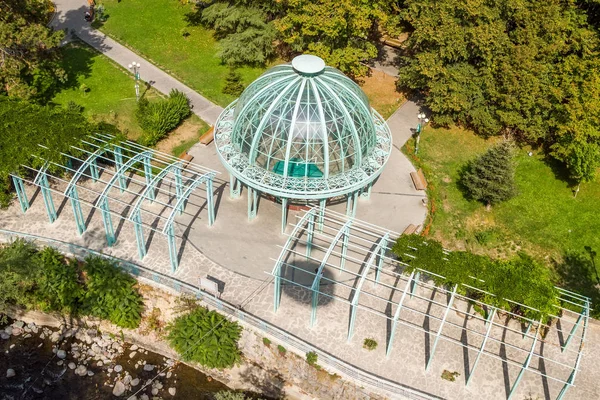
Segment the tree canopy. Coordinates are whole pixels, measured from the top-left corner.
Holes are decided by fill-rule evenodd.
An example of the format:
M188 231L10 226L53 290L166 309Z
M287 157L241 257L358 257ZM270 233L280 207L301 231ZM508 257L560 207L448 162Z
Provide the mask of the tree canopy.
M399 70L399 86L424 95L426 105L432 110L434 122L443 125L455 123L470 127L484 135L507 134L535 145L543 146L558 160L566 162L574 143L598 143L600 139L600 85L599 44L597 32L589 26L587 16L573 1L549 0L502 0L494 1L472 0L405 0L403 18L412 31L407 42L407 50Z
M64 36L63 31L55 31L47 26L48 18L48 7L46 2L33 0L0 0L0 91L12 97L43 100L57 83L66 79L65 71L60 66L58 62L60 56L58 47Z

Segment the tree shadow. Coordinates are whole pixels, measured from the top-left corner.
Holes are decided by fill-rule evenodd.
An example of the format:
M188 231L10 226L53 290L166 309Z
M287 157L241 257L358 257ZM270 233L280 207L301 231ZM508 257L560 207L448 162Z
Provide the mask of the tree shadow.
M251 386L257 388L261 393L260 398L263 399L266 397L270 399L277 399L282 398L285 381L282 375L276 369L264 368L252 363L246 363L246 368L240 369L240 377L243 382L250 383Z
M565 254L561 263L555 263L555 268L560 280L560 286L566 289L590 298L592 303L592 310L596 304L600 304L600 278L596 266L596 251L589 246L585 246L586 252L569 251ZM598 317L600 313L594 309L591 316ZM567 304L565 307L570 308ZM577 312L582 311L578 309Z

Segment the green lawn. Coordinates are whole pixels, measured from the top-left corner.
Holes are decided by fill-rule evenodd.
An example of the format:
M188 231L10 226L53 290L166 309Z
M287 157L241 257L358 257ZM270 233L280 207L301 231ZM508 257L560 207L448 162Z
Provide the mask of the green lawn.
M52 101L59 104L65 104L72 101L84 107L84 114L89 118L95 121L105 121L116 125L131 138L136 138L140 134L141 130L134 118L136 103L134 85L134 81L129 73L116 64L87 45L76 43L63 47L64 57L61 64L68 74L68 82L55 96ZM150 90L144 94L149 98L159 97L155 91ZM85 92L80 88L83 83L90 90Z
M180 1L174 0L103 0L108 20L102 25L101 30L120 42L129 46L145 58L153 62L191 87L212 101L222 106L229 104L235 97L221 93L228 69L216 55L219 49L219 43L212 37L212 32L202 27L188 27L183 17L192 10L191 4L182 5ZM244 67L239 69L245 84L252 82L263 72L263 68ZM187 37L182 36L184 31L190 33ZM143 69L141 75L143 79Z
M516 181L519 194L515 198L493 207L488 211L479 203L465 200L457 185L460 168L468 161L484 151L493 143L492 139L487 141L474 135L470 132L457 129L425 129L421 139L419 156L432 186L433 201L436 209L429 233L444 242L448 247L466 249L502 257L509 256L519 250L524 249L551 264L551 260L561 260L566 251L573 250L583 252L586 245L600 253L600 217L600 183L596 182L583 185L578 197L574 198L572 189L566 181L557 178L555 171L560 175L560 167L553 168L545 162L540 152L528 157L528 149L517 150L516 158Z

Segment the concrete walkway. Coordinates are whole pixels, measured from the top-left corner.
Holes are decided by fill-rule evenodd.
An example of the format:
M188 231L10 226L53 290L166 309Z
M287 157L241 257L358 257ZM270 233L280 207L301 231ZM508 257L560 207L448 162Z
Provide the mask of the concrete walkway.
M214 125L223 108L214 104L190 88L144 59L140 56L99 31L92 28L84 19L85 12L88 8L87 1L83 0L55 0L56 13L50 24L54 28L58 30L67 29L67 37L73 34L125 68L132 62L135 61L141 64L140 73L142 80L149 83L160 92L167 94L174 88L185 93L188 97L192 106L192 111L202 119L210 124Z

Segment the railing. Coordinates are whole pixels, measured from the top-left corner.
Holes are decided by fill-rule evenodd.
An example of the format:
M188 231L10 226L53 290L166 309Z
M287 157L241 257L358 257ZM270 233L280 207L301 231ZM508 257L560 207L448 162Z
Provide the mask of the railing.
M26 233L0 229L0 242L8 242L17 238L22 238L37 244L41 244L55 248L65 254L79 258L83 258L91 254L115 261L118 265L129 273L137 277L174 290L180 293L185 293L193 295L210 306L237 319L241 324L250 326L263 332L275 338L299 354L313 352L317 354L320 363L339 373L349 377L362 384L371 386L387 393L395 398L410 400L423 400L440 399L439 397L420 392L392 381L371 374L345 362L313 346L307 342L241 309L237 306L221 299L195 286L167 275L152 270L129 261L105 254L98 251L71 243ZM357 391L362 389L357 386ZM368 395L365 390L364 394Z

